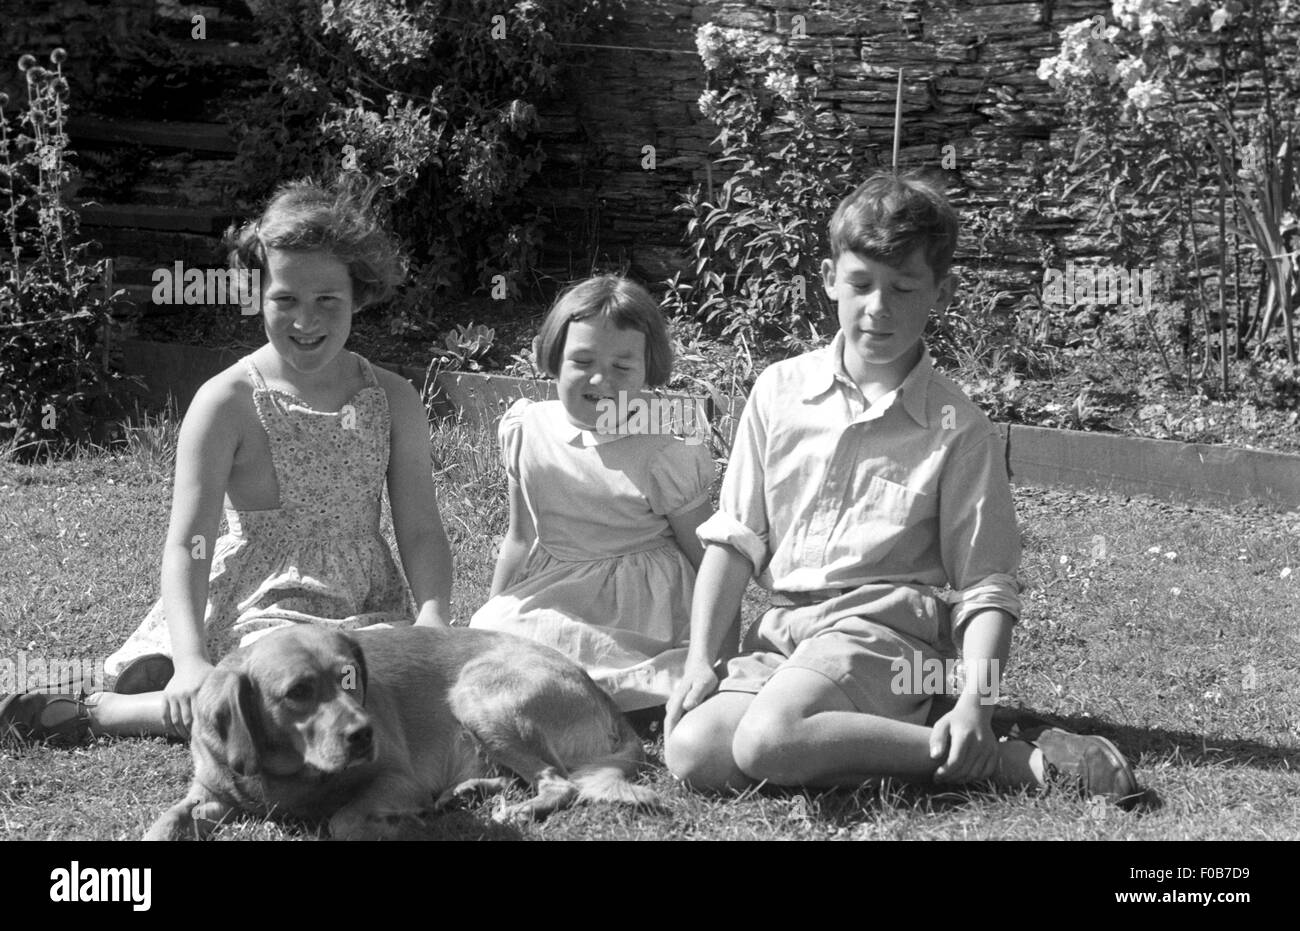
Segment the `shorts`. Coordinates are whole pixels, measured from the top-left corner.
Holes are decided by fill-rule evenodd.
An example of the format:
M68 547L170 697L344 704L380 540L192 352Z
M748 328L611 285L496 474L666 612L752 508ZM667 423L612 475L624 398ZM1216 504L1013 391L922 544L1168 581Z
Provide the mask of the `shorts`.
M730 660L718 691L757 693L780 668L799 668L817 672L836 684L857 711L922 725L929 717L932 699L947 688L946 671L953 656L948 605L925 586L872 584L838 592L816 593L773 593L772 606L746 633L740 655Z

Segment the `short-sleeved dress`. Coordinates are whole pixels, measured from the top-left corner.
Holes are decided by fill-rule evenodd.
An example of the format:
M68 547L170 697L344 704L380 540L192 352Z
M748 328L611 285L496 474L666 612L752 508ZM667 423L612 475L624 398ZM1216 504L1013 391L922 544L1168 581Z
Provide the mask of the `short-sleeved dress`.
M380 530L381 496L387 473L390 447L390 416L386 395L367 360L357 356L368 383L337 412L319 412L291 393L267 387L251 358L244 359L255 387L253 401L260 422L267 433L282 506L273 510L225 510L228 531L214 543L204 627L209 660L216 662L224 653L278 627L305 622L350 630L373 625L411 624L413 619L409 593ZM123 646L105 662L106 673L115 676L128 661L147 653L173 654L161 599Z
M625 712L663 704L681 675L688 635L695 571L674 538L668 519L708 502L715 469L708 445L673 436L645 434L606 436L571 426L560 401L534 402L519 400L505 414L498 430L506 472L519 483L538 535L519 580L479 609L470 626L514 633L547 644L578 662Z

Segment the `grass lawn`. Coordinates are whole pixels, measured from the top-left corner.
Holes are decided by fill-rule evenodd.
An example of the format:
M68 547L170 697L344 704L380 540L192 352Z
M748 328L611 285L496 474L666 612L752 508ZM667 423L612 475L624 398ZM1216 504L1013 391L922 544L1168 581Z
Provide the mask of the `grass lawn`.
M1190 508L1144 500L1016 488L1023 538L1024 619L1017 629L1002 699L1075 729L1110 736L1129 757L1149 794L1143 809L1131 813L1067 796L936 791L890 782L847 792L751 791L738 798L701 795L681 789L658 764L647 777L667 800L665 813L646 814L601 807L578 807L524 829L494 825L489 801L412 828L412 838L685 839L960 839L1293 839L1300 836L1300 513ZM103 658L134 628L158 594L158 563L170 505L168 444L144 433L127 455L96 454L44 467L0 465L0 663L19 656ZM0 839L135 839L187 788L191 761L186 745L158 740L101 740L73 749L37 746L0 748ZM442 508L456 558L455 601L462 621L487 597L495 537L505 529L505 488L490 433L452 425L435 435ZM221 830L221 838L315 838L312 826L242 820ZM752 589L745 608L750 619L763 609L762 593ZM646 747L657 764L663 747L652 734Z

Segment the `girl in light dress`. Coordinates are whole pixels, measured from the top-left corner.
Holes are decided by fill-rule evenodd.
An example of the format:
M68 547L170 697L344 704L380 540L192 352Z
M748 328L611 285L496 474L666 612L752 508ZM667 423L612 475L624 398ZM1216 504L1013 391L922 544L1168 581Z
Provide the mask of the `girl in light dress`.
M184 417L179 436L171 519L162 561L162 598L104 668L116 678L116 690L85 697L33 693L0 697L0 735L84 737L85 733L187 735L193 719L192 699L222 653L283 625L306 622L344 629L397 624L448 624L452 564L431 478L428 424L422 400L407 381L345 349L354 312L389 295L402 276L401 259L390 236L371 216L365 191L297 182L281 187L259 220L237 231L231 265L255 273L253 296L269 339L265 345L203 384ZM408 591L379 530L381 495L386 484ZM223 506L229 532L217 537Z
M694 530L712 513L710 494L715 472L705 431L695 417L657 417L664 405L643 390L665 384L671 372L672 352L666 324L653 298L637 284L613 275L585 280L560 296L547 317L535 344L539 368L557 380L559 400L534 403L522 398L506 412L499 426L501 453L509 478L510 522L497 562L489 601L472 617L471 626L515 633L552 646L580 664L627 711L663 706L680 676L685 655L694 580L703 550Z

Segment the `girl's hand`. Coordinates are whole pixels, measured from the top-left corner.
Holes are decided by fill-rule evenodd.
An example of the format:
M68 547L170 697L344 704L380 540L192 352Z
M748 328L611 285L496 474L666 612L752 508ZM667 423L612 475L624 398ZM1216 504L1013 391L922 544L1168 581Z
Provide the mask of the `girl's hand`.
M189 738L193 722L193 701L203 683L215 667L205 659L200 658L190 661L177 663L173 676L164 689L165 708L164 713L164 723L171 730Z
M701 661L692 661L688 656L683 676L673 691L666 705L665 722L665 738L671 734L672 730L683 715L697 707L718 689L719 679L711 665Z
M999 755L997 739L993 733L990 724L993 705L980 705L978 694L968 693L962 695L954 709L936 722L930 738L930 759L942 761L934 775L935 783L965 783L991 779L996 774Z

